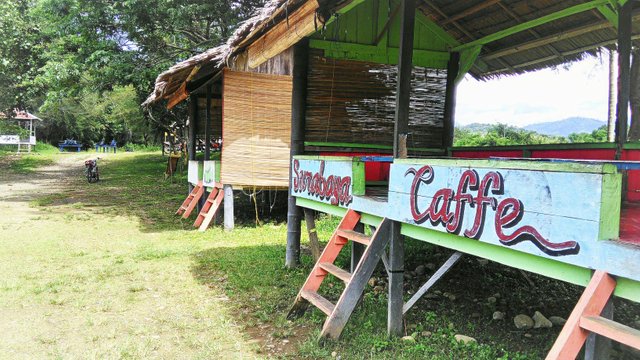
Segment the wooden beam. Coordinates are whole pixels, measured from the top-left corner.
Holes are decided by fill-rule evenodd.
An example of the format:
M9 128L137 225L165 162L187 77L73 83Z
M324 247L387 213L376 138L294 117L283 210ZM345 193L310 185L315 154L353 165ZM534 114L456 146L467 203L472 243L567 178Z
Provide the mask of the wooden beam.
M476 13L500 2L500 0L489 0L466 9L450 17L443 22L440 23L440 25L445 25L450 23L461 19Z
M561 57L580 53L609 45L615 44L618 41L614 39L583 47L569 51L561 52ZM521 64L513 65L513 68L517 69L556 59L560 57L553 55L546 57L537 59L527 62ZM483 74L486 75L491 75L500 73L513 69L504 68L496 70ZM632 35L631 40L634 41L640 39L640 34L636 35Z
M452 52L448 65L447 72L447 77L445 93L444 115L443 124L444 127L443 132L443 148L447 149L453 145L454 131L455 126L456 82L460 68L460 53L456 52Z
M398 80L396 96L396 103L394 129L394 158L407 158L407 149L408 125L410 113L411 80L413 64L412 63L416 5L414 0L402 0L402 8L400 48L398 63Z
M389 16L383 28L376 37L372 45L378 45L382 39L386 34L392 22L397 15L401 7L399 3L395 8Z
M453 49L453 51L459 51L477 45L484 45L532 28L560 19L593 9L601 5L606 4L608 0L595 0L586 3L577 5L528 21L494 33L474 41L464 44Z
M428 280L425 284L423 284L420 288L403 306L403 314L406 314L421 297L434 285L454 266L463 255L464 254L456 250L450 257Z
M191 95L190 98L188 135L189 139L188 150L188 160L196 160L196 139L198 119L198 97Z
M604 29L611 28L611 24L607 21L600 21L596 23L583 26L559 33L546 36L527 42L494 51L481 56L482 60L490 60L519 53L520 52L547 45L556 42L572 38L595 31Z
M624 144L627 140L628 114L628 110L630 98L630 84L631 50L632 42L631 38L632 24L632 18L631 13L633 9L633 2L630 1L618 8L619 19L618 38L618 96L616 118L616 126L615 130L617 147L615 160L621 159Z
M206 115L205 122L205 143L204 160L210 160L210 147L212 124L212 116L211 112L212 98L212 92L211 85L208 85L206 89L206 102L205 117Z

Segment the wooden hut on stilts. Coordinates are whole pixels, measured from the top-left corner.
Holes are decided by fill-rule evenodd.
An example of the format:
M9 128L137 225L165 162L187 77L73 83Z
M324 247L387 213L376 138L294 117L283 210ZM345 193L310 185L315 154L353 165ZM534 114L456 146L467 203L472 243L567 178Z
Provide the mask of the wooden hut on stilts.
M403 316L465 253L587 287L547 358L574 358L592 332L640 349L640 332L615 322L601 313L613 295L640 302L640 144L627 142L631 47L640 37L640 2L628 0L546 1L343 0L272 0L251 19L242 25L226 44L181 63L159 76L148 104L167 98L170 107L185 99L191 99L191 133L204 115L205 134L213 130L214 113L221 114L222 152L216 184L226 190L238 186L289 187L289 202L286 265L298 265L302 210L315 210L344 217L297 296L290 316L300 315L310 303L328 314L320 336L338 338L377 263L382 260L389 276L388 333L401 334ZM456 85L467 72L479 79L518 74L578 60L609 46L619 51L616 143L488 148L453 148ZM403 302L404 238L421 240L457 251L407 303ZM335 305L317 292L328 273L348 284ZM352 243L352 265L349 272L333 264L341 248ZM592 357L604 350L589 342L586 352ZM364 225L374 228L372 236L363 235ZM232 217L225 209L225 224ZM488 95L486 102L500 103Z

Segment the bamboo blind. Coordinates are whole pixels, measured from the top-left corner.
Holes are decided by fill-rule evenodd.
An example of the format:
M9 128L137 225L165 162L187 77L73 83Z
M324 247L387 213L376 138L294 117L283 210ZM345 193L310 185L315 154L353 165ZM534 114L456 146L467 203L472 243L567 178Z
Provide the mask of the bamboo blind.
M397 66L336 59L324 57L321 51L315 49L310 55L305 132L305 141L322 142L339 142L384 145L393 145L393 136L397 79ZM415 67L412 74L408 146L419 148L438 148L442 147L444 108L446 81L446 70L439 70Z
M287 187L290 150L292 76L286 76L233 71L226 68L224 75L223 101L224 105L223 122L223 131L224 135L221 168L221 181L226 184L245 186L270 187Z

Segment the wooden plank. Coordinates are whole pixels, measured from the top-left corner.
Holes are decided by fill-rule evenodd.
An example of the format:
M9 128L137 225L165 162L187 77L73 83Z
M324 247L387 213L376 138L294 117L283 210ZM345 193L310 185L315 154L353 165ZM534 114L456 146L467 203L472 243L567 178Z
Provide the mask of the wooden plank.
M219 189L215 188L216 195L214 199L210 202L210 206L206 214L203 218L199 227L199 231L204 232L209 226L211 222L215 216L218 212L223 201L225 195L223 189Z
M588 336L584 346L584 360L592 360L609 359L611 355L612 340L606 337L596 334L598 333L591 332ZM607 303L599 316L609 319L613 319L614 307L614 300L612 296Z
M181 218L185 219L189 217L191 213L195 208L198 202L203 195L204 193L204 189L201 184L200 182L194 189L192 193L193 195L190 201L184 211Z
M367 246L371 243L371 238L368 236L364 234L351 230L346 230L340 229L336 232L338 236L354 241Z
M639 350L640 350L640 330L638 330L600 316L583 316L580 320L579 326L584 329L598 334Z
M587 316L599 315L611 296L615 288L616 284L615 280L609 275L602 271L596 271L593 276L589 284L583 293L564 326L561 332L546 358L547 360L560 359L575 359L584 344L589 333L580 327L581 317Z
M194 227L199 228L206 216L209 211L210 210L214 200L218 193L218 189L214 188L209 194L206 200L193 225Z
M632 42L631 40L633 1L629 1L623 5L619 5L618 10L619 17L618 38L618 92L616 118L615 135L617 147L616 154L616 160L621 159L623 146L627 142L628 112L630 99L631 81L630 83L631 53Z
M380 259L381 255L389 241L389 233L391 221L384 219L373 236L371 244L365 251L362 258L340 298L336 304L334 311L330 314L326 321L320 334L320 338L326 338L337 339L340 335L342 331L359 300L363 291L375 268Z
M404 328L403 316L404 292L404 237L401 232L402 225L398 221L393 221L390 226L389 233L389 249L387 267L387 271L389 283L388 288L387 334L390 336L402 336Z
M442 147L445 148L451 147L453 144L455 124L456 85L456 81L460 68L460 52L452 52L448 63L447 72L447 78L445 96L444 119L444 123Z
M342 269L331 263L327 262L322 262L318 263L321 268L327 271L341 280L346 283L348 283L351 279L351 275L352 274L347 271Z
M464 254L460 252L455 252L429 279L426 283L422 285L418 291L405 303L402 310L403 314L406 314L417 301L434 285L460 260Z
M327 315L330 315L333 311L335 307L331 302L314 291L303 290L301 292L301 296L319 309Z

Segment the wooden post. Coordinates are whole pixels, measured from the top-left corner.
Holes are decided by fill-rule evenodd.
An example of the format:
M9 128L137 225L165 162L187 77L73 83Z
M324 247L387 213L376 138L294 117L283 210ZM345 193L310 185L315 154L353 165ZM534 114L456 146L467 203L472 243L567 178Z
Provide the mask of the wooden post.
M407 152L408 123L410 112L410 102L412 67L412 62L414 35L415 15L415 0L402 0L401 7L401 31L400 46L398 64L398 79L396 95L396 104L394 128L394 145L393 149L395 158L407 158Z
M321 255L322 250L320 246L318 237L315 225L314 211L310 209L304 208L305 221L307 228L312 255L316 263Z
M456 87L457 85L455 81L459 73L460 61L460 52L452 52L448 63L447 72L447 77L445 95L444 115L443 124L443 148L447 149L453 145L455 122Z
M408 119L409 121L412 70L412 62L416 5L414 0L402 0L401 7L401 33L398 66L398 80L396 96L396 105L394 129L394 158L407 158L407 151ZM404 241L400 231L401 224L394 221L391 225L389 252L389 286L388 309L388 326L387 330L389 336L401 336L403 331L403 287L404 265Z
M616 141L617 145L616 160L621 159L623 147L627 139L628 110L630 97L630 70L632 13L633 1L627 1L624 5L619 6L618 47L618 94L616 124Z
M366 249L366 245L353 241L351 243L351 262L350 269L351 273L354 273L357 266L361 259L363 254ZM364 224L359 222L353 230L357 232L364 233Z
M224 229L229 231L234 228L234 200L233 189L231 185L226 184L223 185L224 195L224 201L223 199L224 205Z
M585 360L609 359L612 342L612 340L594 333L590 333L587 338L585 345ZM601 313L600 316L606 319L613 320L614 304L612 299L609 299Z
M211 112L212 94L212 84L208 84L206 87L206 91L205 128L205 144L204 159L205 161L210 160L210 145L212 126L212 116ZM201 210L205 205L207 199L209 194L205 187L204 193L198 205L198 210Z
M291 191L292 187L291 181L292 177L291 172L291 166L292 160L295 155L303 154L304 150L304 137L306 106L308 55L309 44L307 39L303 39L294 46L293 53L293 68L291 134L290 156L289 167L289 187L288 202L287 225L287 240L285 264L289 269L298 266L300 262L301 211L301 210L296 204L296 200Z
M189 138L188 151L188 160L196 160L196 131L198 112L198 99L196 95L190 95L189 117L189 121L188 134ZM193 185L189 182L189 194L193 189ZM198 203L197 212L199 213L201 209L200 203Z

